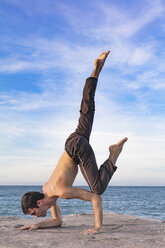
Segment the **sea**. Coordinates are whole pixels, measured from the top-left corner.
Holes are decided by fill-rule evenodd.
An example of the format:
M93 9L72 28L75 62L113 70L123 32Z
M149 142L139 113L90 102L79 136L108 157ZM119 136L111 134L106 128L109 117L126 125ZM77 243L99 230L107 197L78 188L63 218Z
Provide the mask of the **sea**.
M142 217L152 218L156 219L165 220L165 186L147 186L109 186L105 192L102 196L103 204L103 213L109 213L116 212L114 213L124 214ZM16 217L29 218L33 218L28 215L23 215L21 207L21 198L23 194L29 191L38 191L42 192L42 186L0 186L0 217L9 216ZM62 199L57 199L61 209L62 215L79 214L84 214L93 213L92 205L91 203L75 199L68 200ZM48 211L47 217L51 217L50 211ZM89 189L88 187L84 186L81 188Z

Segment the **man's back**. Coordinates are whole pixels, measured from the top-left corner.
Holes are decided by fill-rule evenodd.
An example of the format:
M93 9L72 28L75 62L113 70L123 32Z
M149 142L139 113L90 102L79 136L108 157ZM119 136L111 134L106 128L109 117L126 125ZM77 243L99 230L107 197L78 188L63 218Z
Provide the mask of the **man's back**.
M71 187L73 183L78 172L78 167L75 163L67 153L68 152L64 151L59 160L52 174L47 183L44 184L43 189L44 194L45 194L50 197L55 196L60 196L60 194L63 188L67 187Z

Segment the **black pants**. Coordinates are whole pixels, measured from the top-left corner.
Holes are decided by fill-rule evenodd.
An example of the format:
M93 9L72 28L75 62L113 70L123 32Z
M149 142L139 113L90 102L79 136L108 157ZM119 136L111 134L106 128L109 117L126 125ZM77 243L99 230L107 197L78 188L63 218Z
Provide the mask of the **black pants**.
M95 155L91 146L89 143L89 140L92 128L93 121L95 109L95 104L94 100L95 92L97 84L97 79L92 77L89 78L87 78L84 88L80 111L80 116L77 129L70 135L66 141L65 145L65 149L69 156L74 160L76 164L79 164L81 171L91 190L93 192L100 195L105 191L110 180L117 167L113 165L109 158L100 166L100 169L98 169L95 157Z

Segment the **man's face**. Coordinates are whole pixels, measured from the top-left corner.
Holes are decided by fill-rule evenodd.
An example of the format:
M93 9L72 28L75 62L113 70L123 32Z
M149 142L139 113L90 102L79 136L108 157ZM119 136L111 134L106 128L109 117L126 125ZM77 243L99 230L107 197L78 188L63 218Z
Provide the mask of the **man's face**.
M29 208L28 210L28 214L29 214L35 217L35 218L40 217L45 217L47 213L47 210L43 207L39 206L39 208Z

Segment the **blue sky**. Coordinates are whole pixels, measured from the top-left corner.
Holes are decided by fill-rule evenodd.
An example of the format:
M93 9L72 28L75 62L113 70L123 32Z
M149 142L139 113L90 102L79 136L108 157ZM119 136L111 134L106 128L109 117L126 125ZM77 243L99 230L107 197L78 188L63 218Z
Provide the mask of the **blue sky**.
M91 140L91 144L95 151L98 164L102 163L108 156L108 146L127 136L129 139L118 161L118 170L111 181L111 185L164 185L165 171L165 157L164 153L165 145L165 56L165 2L160 0L132 1L120 0L110 1L106 0L100 1L46 0L25 1L17 0L1 0L0 5L0 138L0 184L42 184L47 181L64 149L65 138L76 128L83 85L86 78L91 75L93 68L93 61L103 51L112 50L100 76L96 96L96 113ZM87 185L80 172L74 185Z

